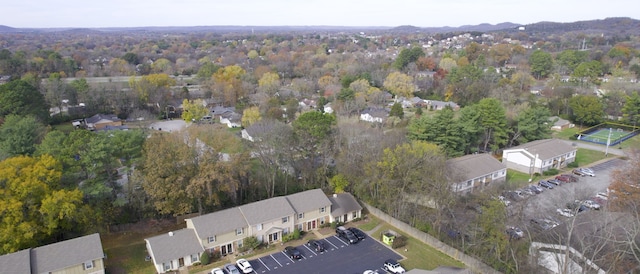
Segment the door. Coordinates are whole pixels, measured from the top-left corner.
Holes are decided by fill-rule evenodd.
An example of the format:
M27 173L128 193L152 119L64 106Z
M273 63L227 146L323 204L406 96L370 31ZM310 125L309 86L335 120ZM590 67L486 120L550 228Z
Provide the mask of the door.
M225 244L227 245L222 245L221 248L221 255L224 255L228 254L233 253L232 244Z
M312 222L312 229L316 229L316 224L317 226L316 221L317 220L312 220L311 224Z
M343 218L343 222L345 222L345 224L348 220L348 214L344 214Z
M183 267L184 265L184 258L180 257L182 258L179 258L179 267Z

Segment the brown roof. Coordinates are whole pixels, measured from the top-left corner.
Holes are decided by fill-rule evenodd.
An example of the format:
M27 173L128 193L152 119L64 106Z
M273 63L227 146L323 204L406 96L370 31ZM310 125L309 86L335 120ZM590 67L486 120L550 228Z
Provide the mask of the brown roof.
M482 176L504 169L506 169L506 165L502 163L493 157L489 154L472 154L464 156L447 160L447 164L452 166L455 170L459 170L461 175L460 181L465 181L473 179Z

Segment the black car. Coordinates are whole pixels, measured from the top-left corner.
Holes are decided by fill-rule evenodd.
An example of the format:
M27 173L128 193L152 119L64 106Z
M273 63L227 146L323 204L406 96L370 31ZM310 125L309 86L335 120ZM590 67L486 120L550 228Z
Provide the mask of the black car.
M317 252L324 252L325 248L323 241L317 240L312 239L308 241L307 245L309 246Z
M287 246L284 250L287 255L292 259L294 259L298 260L302 258L300 251L296 248L291 246Z
M338 227L337 226L336 231L337 235L345 240L350 244L354 244L358 242L358 237L354 235L351 231L342 226Z
M347 229L352 232L358 239L358 240L362 240L366 238L366 234L364 232L357 228L352 227Z

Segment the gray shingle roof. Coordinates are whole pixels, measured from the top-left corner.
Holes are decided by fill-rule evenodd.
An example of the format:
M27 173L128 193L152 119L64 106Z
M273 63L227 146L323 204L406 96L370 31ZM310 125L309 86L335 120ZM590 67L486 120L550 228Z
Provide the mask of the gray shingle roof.
M89 124L94 124L99 122L103 120L109 120L115 122L120 120L116 115L110 114L97 114L93 116L85 119L85 122Z
M44 273L51 272L75 265L81 264L88 261L105 258L101 243L99 233L93 234L36 248L31 250L32 264L32 273Z
M242 213L238 207L227 209L196 217L191 219L192 223L198 234L198 236L204 239L207 237L218 235L234 231L239 228L247 227L248 225L243 216Z
M30 249L20 251L0 256L0 269L2 273L11 274L18 274L31 273L30 262Z
M196 236L195 231L189 228L183 229L171 232L173 235L171 236L167 233L146 239L145 239L151 248L156 263L162 263L189 255L203 252L204 250Z
M240 206L240 210L249 224L250 225L254 225L264 223L262 222L278 219L287 216L295 214L295 212L285 197L276 197L265 200Z
M520 149L524 149L533 155L538 154L538 159L544 160L568 153L577 149L564 141L557 139L544 139L530 142L522 145L510 148L507 150Z
M447 160L447 164L452 166L456 170L461 170L461 181L466 181L501 170L506 168L506 165L488 154L472 154Z
M314 189L286 196L287 199L290 203L296 213L302 213L307 212L318 209L324 207L331 206L331 202L324 193L321 189Z
M362 210L362 207L350 193L339 193L327 198L332 202L331 212L331 216L338 216L354 211L358 210Z

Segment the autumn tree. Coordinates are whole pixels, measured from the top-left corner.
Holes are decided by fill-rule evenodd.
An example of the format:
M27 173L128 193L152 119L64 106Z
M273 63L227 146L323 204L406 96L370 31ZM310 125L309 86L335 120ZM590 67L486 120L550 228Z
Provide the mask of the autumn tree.
M89 209L83 205L82 194L78 189L60 189L61 166L52 156L44 155L34 158L27 156L21 156L10 158L0 162L0 193L0 207L2 211L0 223L0 253L5 254L41 245L58 238L62 233L75 231L80 232L87 224Z
M232 65L230 66L226 66L217 70L212 76L215 83L215 88L218 92L222 94L222 99L223 97L226 104L235 105L238 99L244 96L245 92L242 83L242 78L247 72L241 67L237 65Z
M192 100L184 99L182 105L183 106L182 119L187 122L192 121L199 121L202 117L206 116L209 112L208 107L207 109L206 104L202 99L198 99Z
M389 90L390 92L399 97L409 98L413 97L413 93L415 90L415 86L413 82L413 78L410 76L400 72L391 72L386 78L383 85L385 89Z
M572 112L574 120L581 125L595 125L601 123L604 119L604 113L603 106L599 100L596 96L588 95L578 95L571 98L569 102Z
M156 104L162 107L166 106L167 97L169 94L169 88L175 85L176 81L167 74L152 74L143 76L138 80L132 76L129 81L129 85L133 91L135 91L140 101L144 105L151 104L156 105Z
M246 128L257 122L261 120L261 117L259 107L255 106L257 107L252 107L246 108L243 112L242 121L242 126Z
M274 96L279 89L280 87L280 77L277 73L273 72L267 72L262 75L258 82L258 87L259 85L260 90L270 95L270 96Z

